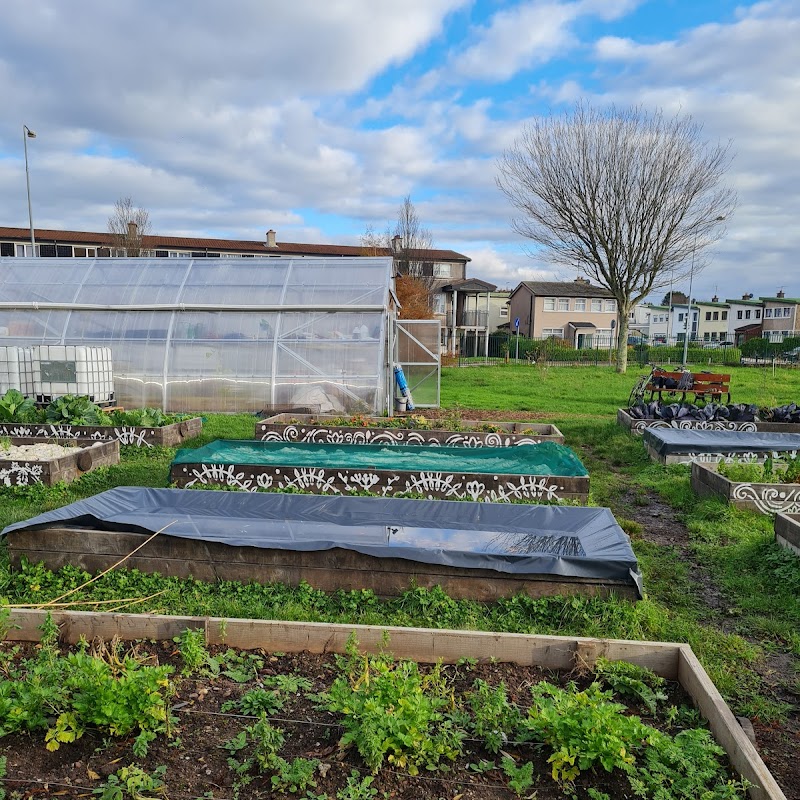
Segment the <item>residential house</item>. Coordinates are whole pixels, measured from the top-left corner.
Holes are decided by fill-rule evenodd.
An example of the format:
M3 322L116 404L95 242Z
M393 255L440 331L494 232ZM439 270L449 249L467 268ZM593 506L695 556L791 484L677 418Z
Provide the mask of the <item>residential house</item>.
M763 331L763 305L761 301L753 299L753 293L743 295L741 299L729 299L725 301L729 306L728 331L727 336L737 347L752 338L761 338Z
M698 336L699 310L698 306L693 303L689 304L675 304L670 307L669 318L670 325L668 338L670 342L675 341L683 342L688 331L690 341L696 340Z
M435 297L443 297L441 312L436 304L435 309L442 320L442 346L446 352L454 354L460 352L459 343L465 336L469 341L466 354L479 355L486 353L487 335L508 319L508 291L497 291L496 285L476 278L454 281L440 287Z
M800 320L798 316L798 307L800 303L800 299L794 298L786 298L785 293L781 290L773 297L761 297L760 299L763 304L763 337L775 342L779 342L788 337L800 334Z
M511 293L509 300L509 323L512 334L515 330L515 320L520 320L520 334L532 338L558 337L565 340L577 348L607 346L612 342L617 320L617 302L607 289L592 285L587 279L578 278L572 282L525 281L519 284Z
M720 303L718 297L714 296L711 301L695 301L699 311L698 319L697 338L706 343L720 343L733 340L728 340L728 320L730 309L727 303Z
M649 334L651 313L651 304L647 303L637 303L629 313L628 325L629 335L636 337L641 337L645 339L649 339Z
M670 335L670 306L650 304L649 334L649 341L654 344L666 344Z

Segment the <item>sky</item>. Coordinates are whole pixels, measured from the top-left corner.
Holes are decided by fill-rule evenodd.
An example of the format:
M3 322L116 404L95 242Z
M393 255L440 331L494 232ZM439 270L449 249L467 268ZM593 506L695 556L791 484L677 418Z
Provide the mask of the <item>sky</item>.
M279 242L357 244L368 227L380 232L393 227L403 198L409 195L435 246L469 255L468 275L511 289L522 280L573 279L577 273L558 267L511 229L512 208L496 184L498 161L528 124L540 117L566 113L580 100L599 108L640 106L649 111L692 116L710 146L730 143L733 157L724 181L738 193L737 211L725 221L725 236L699 259L692 294L697 298L776 295L800 297L800 224L800 1L732 2L718 0L422 0L162 0L2 0L0 10L0 225L28 227L23 124L38 134L27 142L33 222L39 228L105 231L116 200L126 197L149 212L152 234L261 240L274 228Z

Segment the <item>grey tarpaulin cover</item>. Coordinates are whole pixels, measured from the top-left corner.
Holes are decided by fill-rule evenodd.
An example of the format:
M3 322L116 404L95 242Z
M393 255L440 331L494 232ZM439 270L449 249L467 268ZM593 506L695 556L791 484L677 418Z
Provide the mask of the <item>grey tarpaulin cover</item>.
M3 535L22 529L42 529L67 525L111 531L155 532L170 524L164 535L242 546L310 551L342 548L377 557L397 557L424 563L456 567L489 569L512 574L546 574L625 581L636 586L641 595L641 576L629 540L609 509L601 508L362 497L304 495L119 487L4 528Z
M790 452L800 450L800 434L716 430L676 429L667 428L659 429L649 428L643 433L644 441L660 455L687 453L745 453Z

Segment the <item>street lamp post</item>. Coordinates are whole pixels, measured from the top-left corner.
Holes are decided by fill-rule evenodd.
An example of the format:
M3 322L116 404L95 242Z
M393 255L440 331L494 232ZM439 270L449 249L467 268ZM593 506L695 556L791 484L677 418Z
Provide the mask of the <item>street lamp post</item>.
M695 257L697 242L697 231L694 236L690 269L690 275L689 294L687 300L687 312L685 320L684 346L683 350L682 369L684 372L687 368L688 347L690 320L692 300L692 287ZM715 222L720 222L725 220L726 216L719 216L714 219Z
M32 255L34 258L36 254L35 243L35 237L32 216L31 199L29 173L28 161L27 142L28 138L36 139L36 133L23 124L23 137L25 160L27 195L31 244L32 250Z

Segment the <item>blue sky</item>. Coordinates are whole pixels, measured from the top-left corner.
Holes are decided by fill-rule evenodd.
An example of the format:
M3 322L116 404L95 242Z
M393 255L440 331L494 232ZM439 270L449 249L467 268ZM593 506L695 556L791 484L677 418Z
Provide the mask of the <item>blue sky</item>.
M261 0L140 1L124 4L93 0L5 0L0 6L0 95L5 99L0 128L0 224L27 227L22 124L38 132L29 145L33 214L36 227L104 230L116 199L129 196L150 213L153 233L260 239L273 227L279 241L356 243L369 225L379 232L393 225L403 196L410 195L436 246L457 250L471 257L470 274L510 288L523 279L574 278L511 231L512 209L495 184L498 157L536 116L564 112L580 99L601 107L634 105L693 116L711 143L731 141L735 157L726 178L740 199L722 240L705 254L706 268L694 281L696 296L756 294L800 296L795 258L800 246L800 119L799 84L800 3L795 2L724 2L720 0L548 0L293 0L292 4Z

